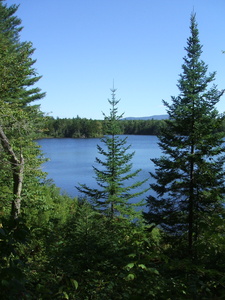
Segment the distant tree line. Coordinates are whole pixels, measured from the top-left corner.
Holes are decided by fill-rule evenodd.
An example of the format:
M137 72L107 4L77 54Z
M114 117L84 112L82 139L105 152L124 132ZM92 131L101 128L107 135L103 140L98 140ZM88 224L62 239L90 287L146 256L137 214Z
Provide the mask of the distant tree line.
M104 120L97 120L77 117L75 118L60 118L46 117L45 121L46 121L44 133L42 132L40 137L65 138L98 138L103 136L107 133L107 129ZM119 127L118 134L131 135L160 135L160 130L164 128L166 123L165 120L157 120L153 119L145 120L122 120L122 119L118 121ZM221 131L225 131L225 120L222 125L215 130Z
M45 134L47 137L62 138L94 138L101 137L107 134L107 129L104 120L95 120L91 119L81 118L78 116L75 118L60 118L46 117L46 126ZM151 119L147 120L122 120L118 121L119 127L118 134L126 134L149 135L158 135L160 130L164 125L164 120L158 120Z

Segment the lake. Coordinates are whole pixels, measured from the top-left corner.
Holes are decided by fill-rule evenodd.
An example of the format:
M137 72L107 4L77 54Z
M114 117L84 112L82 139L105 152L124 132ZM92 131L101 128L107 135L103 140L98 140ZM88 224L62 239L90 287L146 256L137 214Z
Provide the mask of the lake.
M54 183L64 192L73 197L80 195L75 187L83 183L92 188L98 187L94 178L93 165L100 168L102 167L95 162L95 158L100 156L97 150L97 144L103 146L99 138L80 139L64 138L62 139L55 138L51 139L39 139L37 142L41 147L45 157L50 159L49 161L43 164L43 171L48 173L47 179L53 179ZM138 176L133 180L137 181L149 178L149 180L140 189L148 188L149 184L153 182L153 178L150 178L149 171L154 172L154 165L150 159L159 157L161 153L157 144L158 140L156 136L151 136L129 135L127 138L127 145L131 145L130 151L135 153L131 162L133 163L133 170L142 169ZM145 197L150 194L150 190L140 198ZM130 185L131 181L127 183Z

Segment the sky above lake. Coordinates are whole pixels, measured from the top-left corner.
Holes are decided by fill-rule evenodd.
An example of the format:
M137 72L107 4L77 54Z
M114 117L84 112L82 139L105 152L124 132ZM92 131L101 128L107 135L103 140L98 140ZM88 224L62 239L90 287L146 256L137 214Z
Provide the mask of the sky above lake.
M221 54L225 47L225 0L219 0L63 0L6 0L6 5L21 4L16 15L22 19L23 30L21 34L21 40L31 41L36 50L32 58L37 59L35 66L39 74L43 76L37 85L46 93L46 97L40 101L42 111L51 116L63 118L78 117L92 119L103 119L102 111L108 115L110 109L107 99L111 97L111 89L114 83L117 99L121 99L118 106L120 113L124 113L124 117L140 117L165 114L166 110L162 103L162 99L170 102L172 96L177 96L179 92L176 85L181 71L187 39L190 35L190 13L195 12L198 25L200 41L203 46L202 58L209 67L209 72L217 71L215 83L219 89L225 89L225 54ZM220 112L225 112L224 95L217 107Z

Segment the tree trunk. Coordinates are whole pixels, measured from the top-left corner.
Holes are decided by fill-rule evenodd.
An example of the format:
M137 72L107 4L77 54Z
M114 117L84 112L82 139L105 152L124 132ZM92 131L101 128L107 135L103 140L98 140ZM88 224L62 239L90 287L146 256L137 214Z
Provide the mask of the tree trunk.
M193 258L193 246L194 222L194 165L193 158L192 156L190 163L190 180L189 193L189 197L188 222L189 226L188 231L188 242L189 252L189 256ZM191 148L191 155L193 156L195 151L194 150L194 143L192 143Z
M0 138L2 146L9 158L9 162L11 163L11 167L13 175L13 193L14 197L12 201L11 214L12 218L17 220L20 214L21 206L21 195L23 182L24 164L24 159L22 154L21 152L19 160L18 158L13 150L7 137L4 132L4 131L1 125L0 128Z
M190 181L190 188L189 193L190 191L189 200L189 215L188 219L189 227L188 232L188 236L189 254L191 258L193 255L193 221L194 217L193 213L194 207L194 203L193 184L193 163L191 163Z

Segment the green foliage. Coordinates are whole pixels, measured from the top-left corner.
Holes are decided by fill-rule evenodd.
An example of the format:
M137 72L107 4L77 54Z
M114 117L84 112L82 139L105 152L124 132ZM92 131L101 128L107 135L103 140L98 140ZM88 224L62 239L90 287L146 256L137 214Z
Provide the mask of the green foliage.
M44 180L42 184L38 179L30 181L27 179L25 184L23 198L24 204L22 210L22 214L26 220L26 224L30 227L41 228L45 226L50 222L58 225L62 224L66 221L68 216L73 210L76 205L76 200L71 198L65 194L66 195L60 195L60 189L54 185L51 181L46 181Z
M41 185L36 183L36 191L27 195L28 199L24 198L25 204L21 214L24 218L11 222L13 220L4 218L0 229L0 252L1 256L0 277L0 295L9 295L5 299L36 299L39 295L48 296L52 295L51 290L52 285L58 292L58 285L61 279L53 272L48 271L50 261L55 250L59 247L62 237L62 227L66 223L70 216L76 209L76 199L72 199L65 195L60 195L59 190L52 184L48 183ZM49 287L45 285L49 280ZM33 191L35 186L33 184Z
M131 199L143 194L147 190L139 190L135 192L135 188L140 188L141 185L147 181L147 179L139 182L134 182L129 185L127 184L142 170L139 170L132 172L132 165L131 160L135 153L129 153L130 146L126 146L126 138L122 138L118 135L120 132L119 121L122 116L118 115L117 105L119 101L115 99L115 90L113 87L112 92L112 100L108 100L111 106L109 116L105 116L105 125L107 135L101 139L102 145L96 145L100 156L96 158L96 163L102 168L93 167L96 177L96 181L99 188L90 188L84 184L80 184L80 187L77 187L78 191L88 196L88 198L92 201L94 205L111 218L118 217L124 217L133 220L137 219L140 213L133 208L139 206L143 203L139 202L134 204L130 202Z
M76 118L70 119L66 119L68 118L61 119L57 118L55 119L51 117L46 117L46 130L44 136L42 133L42 137L51 136L49 137L63 138L61 137L70 138L88 138L93 137L91 138L101 137L103 133L103 122L99 120L85 119L81 119L78 115Z
M30 105L32 101L40 99L45 95L37 87L33 87L40 78L37 74L33 66L35 62L31 57L34 51L31 42L21 42L19 38L20 31L22 30L21 24L21 20L14 16L17 10L17 6L6 6L1 0L0 5L0 63L0 91L1 97L0 104L1 108L0 117L0 137L1 143L0 154L1 164L4 170L0 177L0 182L6 182L6 178L10 179L4 190L12 189L10 202L12 203L11 216L17 218L20 213L22 185L24 177L31 174L30 170L33 169L33 176L37 174L36 170L40 165L40 159L37 158L37 148L33 143L34 134L41 124L42 114L39 110L39 106L34 105ZM9 201L9 197L5 198L5 193L3 193L3 204L0 205L2 207Z
M67 118L62 119L58 118L54 119L53 117L46 117L45 122L46 120L46 128L44 132L40 134L40 137L46 137L63 138L61 137L70 138L96 138L101 137L105 135L107 131L104 120L95 120L82 118L78 117L71 119ZM160 133L160 128L164 126L164 120L155 120L118 120L119 134L123 134L127 135L131 134L146 135L156 135Z
M25 290L26 277L25 274L25 261L22 257L21 247L26 243L29 234L29 230L24 224L23 220L11 221L3 220L0 227L0 266L0 295L3 296L4 294L4 299L21 299L24 294Z
M221 126L223 119L218 113L215 107L222 94L216 88L214 84L208 89L208 85L214 80L215 72L207 76L207 67L204 62L200 60L201 50L202 47L199 42L197 25L195 19L195 15L191 16L191 35L188 40L186 49L187 55L182 66L183 72L180 76L178 84L181 94L177 97L172 97L172 104L164 103L166 105L170 119L165 121L166 126L159 137L159 145L163 151L164 155L158 159L152 159L156 166L156 173L151 175L156 179L156 183L151 185L152 189L157 193L157 197L150 196L148 200L149 211L146 215L148 222L156 225L160 225L170 236L178 241L183 239L187 241L183 255L185 255L187 249L192 257L198 256L196 244L201 241L201 238L207 230L208 226L214 223L213 219L221 216L224 212L223 201L225 189L224 188L224 172L223 167L224 159L223 154L225 150L223 143L224 133L216 132L216 128Z
M215 107L223 93L218 91L215 85L208 86L214 79L215 73L207 74L207 67L204 62L200 60L202 46L199 44L198 32L195 15L191 15L191 35L188 40L186 49L187 54L184 58L183 71L178 82L180 93L178 97L172 97L172 105L164 101L170 119L165 121L166 125L162 130L159 139L159 145L163 152L163 157L153 160L157 168L152 175L156 180L151 186L157 195L148 197L148 204L149 210L145 215L151 229L158 225L163 231L161 242L163 255L168 258L158 269L164 279L164 285L165 296L177 299L224 299L224 282L222 257L224 252L223 248L224 240L224 174L224 132L217 130L224 125L224 118L218 112Z
M51 255L55 259L50 261L50 266L58 266L54 270L57 274L61 274L60 291L67 294L70 299L101 299L105 298L124 299L141 299L145 294L148 295L154 294L157 289L155 287L159 275L154 263L157 256L151 252L157 241L139 225L131 223L124 224L120 219L115 219L110 222L105 216L94 210L88 202L84 201L80 201L76 209L69 219L61 233L62 240L58 242L58 246ZM148 280L152 285L150 289L139 285L144 279ZM71 286L70 279L76 282ZM55 293L58 294L55 288Z

